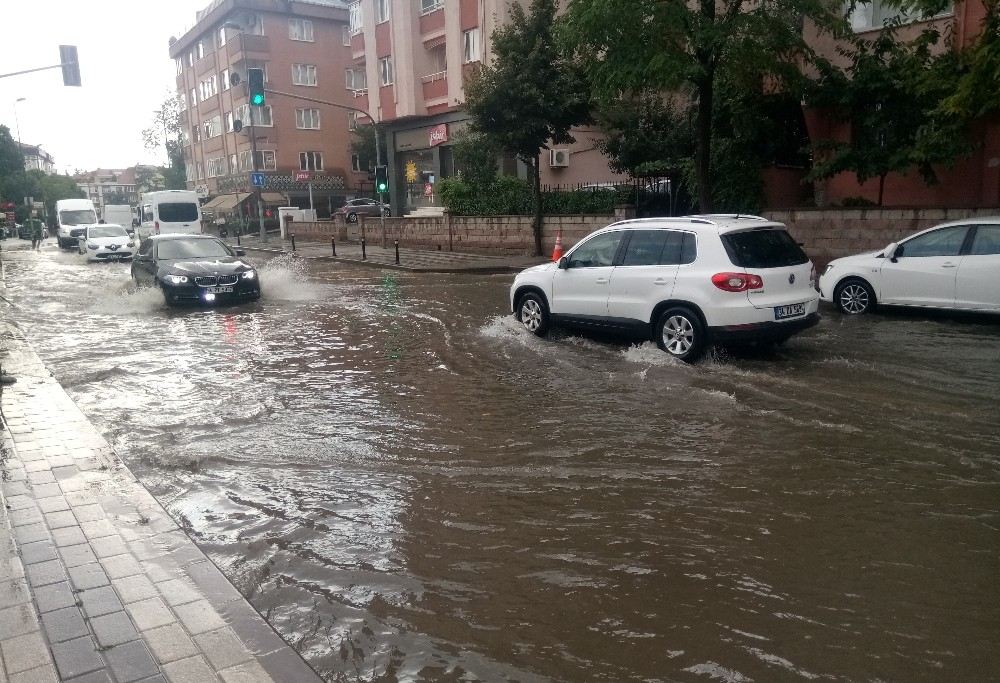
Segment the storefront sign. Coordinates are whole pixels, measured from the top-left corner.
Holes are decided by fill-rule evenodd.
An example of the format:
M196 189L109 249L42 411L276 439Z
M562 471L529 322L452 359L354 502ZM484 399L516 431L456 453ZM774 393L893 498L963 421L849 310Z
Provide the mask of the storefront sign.
M418 176L418 172L416 163L412 159L406 162L405 171L407 183L416 183Z
M448 141L448 128L447 124L440 124L429 129L429 145L432 147L444 143Z
M312 172L308 171L297 171L294 178L296 182L309 182L312 178Z

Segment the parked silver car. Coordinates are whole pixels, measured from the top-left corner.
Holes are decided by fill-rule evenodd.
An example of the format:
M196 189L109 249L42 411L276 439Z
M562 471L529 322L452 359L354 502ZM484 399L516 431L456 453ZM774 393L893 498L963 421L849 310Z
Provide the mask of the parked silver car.
M368 198L359 198L350 200L342 207L333 212L334 219L342 219L348 223L353 223L357 222L359 216L373 216L377 217L381 214L388 217L392 214L388 204L380 203L374 199Z

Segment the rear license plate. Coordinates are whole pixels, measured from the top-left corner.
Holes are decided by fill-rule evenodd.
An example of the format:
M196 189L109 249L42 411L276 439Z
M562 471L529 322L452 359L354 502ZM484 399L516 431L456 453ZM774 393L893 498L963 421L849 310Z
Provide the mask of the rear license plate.
M794 304L774 307L774 312L775 320L780 320L804 315L805 311L805 304L803 303Z
M233 287L229 287L210 287L205 290L210 293L233 293Z

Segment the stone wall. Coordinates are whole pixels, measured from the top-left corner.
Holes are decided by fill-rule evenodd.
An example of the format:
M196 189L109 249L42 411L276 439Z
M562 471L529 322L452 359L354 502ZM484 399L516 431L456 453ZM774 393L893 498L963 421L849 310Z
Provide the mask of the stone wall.
M363 234L370 244L382 244L383 238L388 246L396 240L405 248L505 255L531 255L535 252L531 216L506 216L474 217L445 215L440 217L405 218L391 217L384 220L384 235L381 221L376 217L364 218L357 224L346 224L338 222L291 223L288 231L300 239L327 241L332 237L340 240L359 241ZM547 216L544 221L543 238L543 254L549 254L553 250L557 233L561 230L564 248L568 248L590 233L629 215L624 208L619 215L593 215Z
M799 241L817 266L822 267L831 260L856 253L880 249L903 237L944 222L978 216L1000 215L1000 209L835 209L819 210L766 211L763 216L787 225L791 234Z

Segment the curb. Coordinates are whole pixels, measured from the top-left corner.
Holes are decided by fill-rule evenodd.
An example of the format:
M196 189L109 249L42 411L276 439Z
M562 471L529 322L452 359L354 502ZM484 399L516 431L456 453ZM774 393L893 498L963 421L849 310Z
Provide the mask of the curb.
M379 268L417 273L466 274L503 274L520 272L524 267L507 265L466 268L444 266L440 267L414 267L378 261L357 259L337 256L304 256L292 251L277 249L239 245L243 250L285 255L286 254L305 259L338 262L375 268Z

